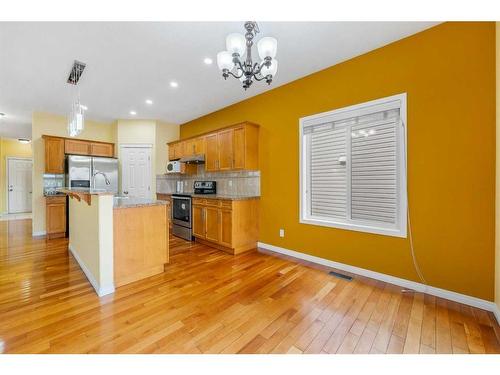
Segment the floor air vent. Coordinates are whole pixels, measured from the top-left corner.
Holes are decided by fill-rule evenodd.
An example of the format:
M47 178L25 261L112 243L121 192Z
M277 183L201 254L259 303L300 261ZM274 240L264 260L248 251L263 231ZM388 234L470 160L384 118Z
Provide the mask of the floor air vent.
M329 274L338 278L339 278L350 281L353 279L351 276L345 275L334 271L330 271Z

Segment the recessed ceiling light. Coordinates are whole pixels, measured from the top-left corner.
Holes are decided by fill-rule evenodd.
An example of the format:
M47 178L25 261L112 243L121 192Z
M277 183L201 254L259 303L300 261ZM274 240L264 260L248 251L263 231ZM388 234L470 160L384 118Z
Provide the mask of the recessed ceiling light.
M203 60L205 64L210 65L214 62L213 61L211 58L207 57L205 58L203 59L205 60Z
M19 138L18 141L23 144L28 144L32 141L31 140L24 138Z
M153 104L153 101L150 99L146 99L145 102L146 104L151 105Z
M175 81L171 81L170 84L171 87L176 88L178 87L178 83Z
M136 115L137 114L136 111L130 111L130 113L129 111L130 115Z

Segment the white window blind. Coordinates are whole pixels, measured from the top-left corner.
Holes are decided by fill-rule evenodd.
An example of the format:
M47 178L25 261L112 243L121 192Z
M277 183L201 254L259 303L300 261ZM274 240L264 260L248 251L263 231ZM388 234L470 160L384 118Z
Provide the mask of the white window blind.
M390 235L406 237L406 179L404 150L405 141L403 124L406 116L406 98L404 94L313 116L301 119L301 222Z

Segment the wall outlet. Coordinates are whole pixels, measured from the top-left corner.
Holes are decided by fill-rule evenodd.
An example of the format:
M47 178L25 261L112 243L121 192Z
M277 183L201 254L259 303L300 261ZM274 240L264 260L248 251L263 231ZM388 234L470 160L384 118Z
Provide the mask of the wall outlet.
M231 187L232 187L233 183L232 184L232 180L228 180L228 186Z
M285 235L285 231L284 229L280 229L279 231L279 235L282 239Z

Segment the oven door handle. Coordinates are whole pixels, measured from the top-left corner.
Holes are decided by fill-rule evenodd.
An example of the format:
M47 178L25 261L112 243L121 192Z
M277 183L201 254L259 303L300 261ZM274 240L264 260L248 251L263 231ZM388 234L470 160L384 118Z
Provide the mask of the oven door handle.
M187 200L191 200L191 198L189 197L172 197L172 199Z

